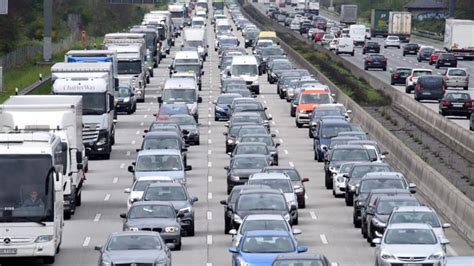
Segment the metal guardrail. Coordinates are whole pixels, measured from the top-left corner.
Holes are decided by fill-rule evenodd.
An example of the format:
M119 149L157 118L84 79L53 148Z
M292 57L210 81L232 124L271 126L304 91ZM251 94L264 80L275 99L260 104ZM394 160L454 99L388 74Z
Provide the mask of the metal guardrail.
M444 36L433 32L420 30L418 31L414 30L413 32L412 30L412 34L418 36L435 40L440 41L444 41Z
M19 93L16 94L21 95L26 95L30 94L45 84L51 80L51 76L47 76L47 77L42 78L42 80L39 80L25 88L17 92Z

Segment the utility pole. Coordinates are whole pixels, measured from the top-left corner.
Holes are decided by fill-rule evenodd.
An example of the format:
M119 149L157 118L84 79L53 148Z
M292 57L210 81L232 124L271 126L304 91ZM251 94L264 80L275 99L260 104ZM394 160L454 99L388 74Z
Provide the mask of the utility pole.
M449 18L455 18L456 2L456 0L449 0Z
M52 58L52 23L53 9L52 0L43 0L44 26L43 48L43 58L44 62L50 62Z

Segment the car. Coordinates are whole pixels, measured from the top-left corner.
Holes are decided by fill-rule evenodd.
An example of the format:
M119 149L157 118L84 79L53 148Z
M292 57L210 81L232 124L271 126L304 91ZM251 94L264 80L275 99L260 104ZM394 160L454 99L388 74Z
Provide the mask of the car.
M390 69L391 74L390 83L392 85L400 84L404 84L406 83L406 79L410 74L412 70L412 68L408 67L397 67L394 69Z
M222 93L223 91L228 84L239 84L246 85L246 83L244 79L240 78L232 78L225 76L225 78L223 78L222 77L220 87Z
M472 261L474 261L474 256L449 256L447 257L446 266L472 266Z
M149 128L144 130L144 133L159 131L169 131L174 132L178 135L184 140L185 140L185 134L188 134L187 130L181 129L181 127L174 121L168 119L166 120L161 120L155 121L150 124Z
M376 162L383 162L383 161L389 153L390 152L380 150L380 146L377 141L371 140L350 140L346 143L349 144L362 145L369 149L369 152L371 156L371 158L377 158ZM371 151L372 146L373 147L375 151ZM375 154L371 154L374 153L375 152Z
M441 53L435 63L435 68L439 69L441 67L457 67L457 58L451 53Z
M245 37L244 46L245 48L252 47L254 45L258 38L258 36L260 32L259 30L250 30L246 32Z
M295 235L301 234L301 230L297 229L292 229L291 225L286 221L284 217L278 214L252 214L244 218L241 225L238 230L234 229L229 230L232 237L232 241L234 246L238 246L243 235L248 232L252 231L263 230L282 231L286 231Z
M292 167L269 166L262 169L262 172L267 173L283 173L290 177L291 182L297 199L298 204L298 208L305 208L306 204L305 205L306 193L306 189L304 185L304 183L309 181L309 178L301 177L299 173L296 168Z
M421 46L417 53L417 61L420 62L425 61L429 61L432 53L435 50L434 47L430 46Z
M348 180L346 176L354 164L358 163L356 162L343 162L337 171L337 174L334 175L333 180L332 193L334 197L340 197L340 196L345 194L346 186Z
M418 78L415 86L414 97L415 101L428 100L434 100L439 101L443 98L446 88L445 82L442 76L436 75L426 75Z
M332 40L331 40L328 45L328 49L331 51L335 51L337 48L338 43L338 39L336 38Z
M329 146L328 145L328 150L330 150L334 148L335 146L340 145L348 144L349 140L350 141L360 140L358 138L351 136L344 136L342 137L335 137L331 138L331 142Z
M312 25L311 21L305 20L300 23L300 26L299 33L302 34L308 33L308 31L312 26Z
M362 49L362 54L371 53L380 53L380 44L378 42L372 41L366 41Z
M373 243L378 245L375 252L375 265L380 266L387 266L397 264L418 263L421 265L446 265L446 255L442 246L450 242L445 239L438 239L430 226L426 224L394 224L388 227L382 238L373 239Z
M255 123L241 122L239 123L233 123L228 125L228 129L227 132L222 132L225 137L225 153L227 153L232 152L236 144L236 141L237 135L241 127L245 125L256 125Z
M419 77L421 76L428 75L432 75L433 73L434 72L430 69L413 68L408 76L405 81L405 92L408 93L409 93L415 89L415 86Z
M329 116L339 117L343 117L343 119L347 121L351 120L349 115L353 112L351 110L347 110L343 104L333 103L335 104L324 104L317 106L313 107L312 115L310 119L308 130L308 136L313 139L314 134L318 121Z
M469 121L469 129L472 131L474 131L474 116L471 115Z
M303 89L301 91L296 99L295 119L295 123L298 128L302 128L304 124L309 124L311 119L314 108L322 104L333 104L335 101L332 94L328 90L328 88L324 85L319 84L315 84L315 86Z
M257 154L266 155L268 161L270 165L274 165L274 160L272 155L270 151L265 143L254 142L250 143L244 142L239 142L235 147L232 153L228 153L231 158L237 155L248 154Z
M257 134L247 134L239 138L239 142L256 142L265 143L270 151L271 155L272 153L274 165L278 165L279 159L278 148L280 145L280 143L274 141L273 138L277 135L271 134L264 134L261 133Z
M420 49L420 45L415 43L409 43L405 45L404 44L403 51L403 56L406 56L408 54L412 54L416 55Z
M349 54L352 56L356 55L355 54L354 46L354 42L352 38L345 36L343 36L339 38L336 44L336 48L335 51L336 55L343 54L343 53L348 54Z
M399 37L398 36L394 36L388 35L390 36L387 36L384 42L384 48L393 47L397 47L399 50L401 47L401 42Z
M380 54L369 54L365 56L364 61L364 70L367 70L376 68L381 69L384 71L386 71L387 67L387 59L384 55Z
M461 116L465 116L469 119L473 111L473 101L470 96L469 92L451 91L447 91L444 95L439 104L439 113L443 116L452 115Z
M165 243L158 232L152 232L140 231L136 232L132 231L125 231L111 233L104 246L95 246L95 250L99 251L100 253L98 265L118 265L115 263L144 264L153 264L160 263L158 265L171 266L171 253L170 248L174 248L174 244L165 244Z
M257 230L259 231L252 231L245 233L240 242L239 246L235 247L235 246L230 247L229 250L232 254L232 266L247 265L271 265L277 256L281 254L298 253L302 253L307 251L307 247L298 245L296 240L292 233L280 231Z
M384 188L389 189L403 189L408 190L414 192L416 185L412 183L408 183L404 175L398 172L369 172L364 175L360 181L359 185L356 189L354 194L353 205L353 223L356 228L361 227L361 209L366 205L366 201L369 194L372 190Z
M134 182L131 188L128 188L124 189L124 193L129 194L129 196L127 200L127 210L131 207L134 202L139 200L143 197L143 193L148 185L153 183L160 182L173 182L173 180L168 176L147 176L139 179Z
M188 192L185 186L179 183L172 183L154 183L149 185L146 189L143 194L142 201L155 201L172 204L176 212L180 218L180 224L182 229L186 234L188 236L195 236L195 218L194 203L198 201L198 197L191 197Z
M119 216L124 219L123 224L123 231L150 231L159 232L161 237L165 243L172 243L175 250L180 250L182 245L181 238L181 226L178 220L185 214L181 213L176 214L175 209L171 203L156 202L150 201L142 201L140 202L135 202L128 211L127 213L123 213Z
M181 136L172 131L152 131L154 132L149 132L144 135L143 141L140 149L135 150L138 152L142 150L159 150L157 149L175 150L180 151L185 167L187 164L187 146L185 142Z
M321 43L323 45L329 45L330 42L336 38L334 34L330 33L325 33L322 38Z
M226 86L222 88L222 93L231 93L236 90L246 90L250 92L247 87L247 85L243 84L227 84Z
M153 115L159 120L161 116L162 117L164 116L168 117L175 114L184 114L189 115L190 113L188 108L186 104L182 103L177 104L179 103L168 104L164 103L163 105L162 103L159 109L159 112Z
M433 65L438 59L440 54L445 52L443 50L435 49L430 56L429 61L429 65Z
M227 172L227 194L229 194L234 186L239 185L245 184L248 180L250 175L256 173L260 172L264 167L269 166L268 159L266 155L254 154L247 154L243 155L237 155L231 158L229 165L224 167Z
M312 131L313 135L313 140L314 160L321 162L323 161L326 153L328 151L331 144L331 139L338 136L339 132L344 132L352 130L350 125L343 116L327 116L325 117L321 117L316 123Z
M325 32L326 31L321 30L316 31L313 35L313 38L312 38L315 43L320 42L322 44L324 38Z
M469 86L469 78L470 76L465 68L448 68L444 74L443 76L446 84L446 87L462 87L464 91L465 90L468 90Z
M200 124L196 122L195 118L193 116L184 114L175 114L177 115L172 115L170 116L170 120L177 122L180 126L182 130L186 130L188 134L185 134L185 139L187 144L198 145L200 145L200 135L199 126Z
M278 60L274 60L267 70L267 79L270 84L273 84L277 82L279 78L279 75L288 70L289 70L293 69L293 65L291 63L288 59L276 59Z
M116 112L126 112L127 114L131 114L135 112L137 107L137 100L135 96L135 94L130 86L131 85L124 85L120 84L118 88L117 88L115 92L116 106Z

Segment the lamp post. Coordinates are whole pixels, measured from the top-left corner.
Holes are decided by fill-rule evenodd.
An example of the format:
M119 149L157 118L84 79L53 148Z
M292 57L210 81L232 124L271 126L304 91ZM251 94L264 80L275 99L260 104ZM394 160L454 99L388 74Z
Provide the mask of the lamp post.
M52 20L53 12L52 0L43 0L44 26L43 48L43 58L44 62L50 62L52 57Z

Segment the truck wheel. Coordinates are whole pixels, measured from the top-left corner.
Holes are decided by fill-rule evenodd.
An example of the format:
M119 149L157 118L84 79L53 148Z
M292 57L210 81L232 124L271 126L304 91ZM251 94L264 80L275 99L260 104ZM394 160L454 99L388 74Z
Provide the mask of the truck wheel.
M82 202L82 193L78 193L80 194L77 194L75 202L76 207L77 206L81 206Z
M55 262L55 257L53 256L47 256L49 257L44 257L43 260L44 264L54 264Z
M114 133L111 138L110 141L110 145L115 145L115 133Z
M65 210L64 213L64 220L70 220L71 218L71 214L72 216L71 210Z

